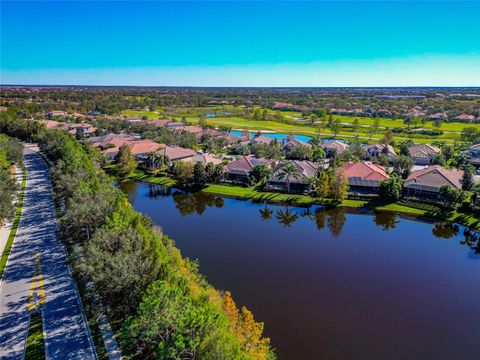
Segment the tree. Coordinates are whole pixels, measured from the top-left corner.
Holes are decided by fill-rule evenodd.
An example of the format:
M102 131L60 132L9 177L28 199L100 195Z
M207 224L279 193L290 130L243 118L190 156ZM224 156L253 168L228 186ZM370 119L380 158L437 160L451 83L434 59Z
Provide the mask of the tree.
M318 198L323 199L327 197L330 193L329 180L328 172L326 170L322 170L317 173L317 175L314 180L314 189L315 193Z
M265 208L263 209L259 209L260 215L262 219L262 220L266 221L271 219L273 214L273 210L272 209L265 206Z
M380 198L391 202L395 202L401 199L402 195L403 186L403 182L401 178L396 174L391 174L390 178L382 181L379 188L379 194Z
M399 155L398 157L393 160L393 172L405 179L410 175L410 172L414 165L412 158L409 156L403 155Z
M287 207L285 210L281 209L278 210L276 216L280 223L286 227L291 227L296 220L298 220L299 216L298 214L294 213Z
M444 155L440 153L441 154L435 154L432 158L431 164L433 165L437 165L444 166L446 165L446 161Z
M175 163L174 170L174 176L177 183L180 187L191 187L194 182L194 166L191 162L179 161Z
M267 120L268 112L265 108L262 113L262 119L263 121Z
M279 179L285 179L285 181L287 188L287 192L290 193L290 182L292 179L299 178L300 175L297 168L294 164L290 162L286 164L285 164L280 171L279 175Z
M341 202L347 197L349 186L347 179L343 175L338 173L332 170L329 175L329 181L330 197L337 202Z
M116 158L117 168L118 174L122 177L128 176L137 166L138 164L134 157L131 153L131 149L127 144L123 144L120 148Z
M269 178L272 173L272 172L271 168L265 165L258 165L253 168L253 169L250 176L254 183L257 184L263 182L265 182Z
M385 133L383 139L381 139L381 143L388 145L390 145L393 141L393 134L390 128L388 128ZM385 148L386 150L386 147Z
M193 179L196 184L202 186L206 184L207 180L208 180L206 171L205 166L202 162L196 162L194 165L194 170L193 168L194 173L194 177Z
M462 181L462 189L466 191L470 191L474 186L475 185L474 178L474 169L470 166L465 166L463 170L464 171Z
M297 144L297 145L291 147L288 151L286 155L287 158L290 159L304 160L309 159L312 157L312 150L311 146L301 144Z
M359 119L357 118L355 118L352 124L353 124L353 130L354 132L358 132L358 131L360 127Z
M464 191L459 189L455 189L448 185L445 185L440 188L440 195L441 195L443 199L442 200L443 205L449 210L453 210L461 203L465 200L466 196L465 192Z
M321 163L325 160L326 156L325 152L322 147L315 145L312 147L311 161Z
M148 169L153 170L155 170L163 168L163 167L168 165L169 161L168 157L161 154L161 153L157 152L156 153L150 154L147 160L147 165Z
M343 126L342 125L340 119L337 118L333 123L331 126L331 130L335 137L336 137L339 132L341 132Z

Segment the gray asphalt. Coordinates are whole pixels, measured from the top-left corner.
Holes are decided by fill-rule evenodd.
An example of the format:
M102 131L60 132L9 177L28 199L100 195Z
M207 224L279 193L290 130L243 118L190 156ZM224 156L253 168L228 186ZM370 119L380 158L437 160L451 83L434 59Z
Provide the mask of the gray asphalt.
M46 303L43 310L45 344L47 359L96 359L95 352L84 317L82 306L70 270L66 262L66 251L56 236L57 227L47 167L43 160L30 149L25 149L25 163L27 171L27 181L21 221L3 277L0 289L0 359L22 359L28 330L29 314L27 307L29 300L29 292L34 271L36 253L41 253L40 257L46 295Z

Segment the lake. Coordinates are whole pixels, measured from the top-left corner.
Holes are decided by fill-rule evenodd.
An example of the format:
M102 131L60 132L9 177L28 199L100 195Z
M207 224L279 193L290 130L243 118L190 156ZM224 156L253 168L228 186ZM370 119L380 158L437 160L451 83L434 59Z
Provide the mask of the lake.
M267 137L279 140L279 141L283 139L288 136L288 134L276 133L263 133L261 134ZM307 142L311 139L311 137L302 135L293 135L294 138L300 141ZM244 133L240 131L230 131L230 133L237 136L240 136ZM254 138L252 137L258 132L250 132L250 138ZM325 139L324 141L327 142L332 140Z
M127 194L135 209L149 216L173 239L183 255L200 261L200 270L215 287L231 291L236 303L252 310L257 320L265 323L265 335L269 337L280 359L480 359L480 243L473 236L464 236L464 228L455 225L412 220L390 213L362 214L349 212L344 209L323 210L319 207L301 208L259 204L202 193L185 193L158 185L142 183L122 183L121 188Z

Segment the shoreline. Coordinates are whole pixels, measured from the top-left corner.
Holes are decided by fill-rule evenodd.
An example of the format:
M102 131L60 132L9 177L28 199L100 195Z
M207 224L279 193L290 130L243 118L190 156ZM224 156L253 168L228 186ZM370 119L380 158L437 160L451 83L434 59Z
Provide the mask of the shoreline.
M356 209L361 209L371 211L381 211L392 212L420 218L457 223L480 233L480 219L474 217L470 214L464 213L456 210L447 217L439 213L433 213L428 210L410 207L400 203L381 204L377 199L372 199L373 201L365 200L345 199L340 204L336 204L328 200L323 200L307 195L301 195L267 192L259 191L250 187L242 187L233 185L215 184L209 184L198 191L233 198L240 200L245 200L275 204L282 204L302 207L316 205L331 207L342 207ZM137 169L124 180L132 180L172 187L176 185L175 180L167 177L161 177L145 173L143 170Z

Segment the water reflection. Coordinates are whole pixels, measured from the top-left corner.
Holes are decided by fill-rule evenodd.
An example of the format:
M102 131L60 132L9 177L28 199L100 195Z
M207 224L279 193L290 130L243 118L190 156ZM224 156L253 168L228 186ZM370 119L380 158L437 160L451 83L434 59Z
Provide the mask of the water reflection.
M432 233L435 237L449 239L458 235L460 228L457 224L453 224L448 222L442 222L444 223L439 223L434 225L432 229Z
M200 192L190 193L183 192L176 190L173 193L172 197L176 207L183 216L194 214L202 215L205 211L207 207L211 207L222 208L224 204L224 201L222 197L209 193Z
M273 214L273 209L266 207L262 209L259 209L260 216L263 221L266 221L271 219Z
M475 255L480 255L480 234L476 232L469 229L465 229L463 233L465 237L465 239L460 241L461 245L466 245L473 251Z
M285 209L281 209L277 210L276 217L278 219L279 223L283 225L285 227L290 227L292 226L294 222L298 220L299 216L298 214L293 212L287 207Z
M151 198L167 197L171 195L172 193L172 189L173 188L158 184L149 184L148 195Z
M397 213L393 212L375 212L374 216L374 220L375 224L382 228L384 231L388 231L395 228L396 226L399 222L397 219Z

